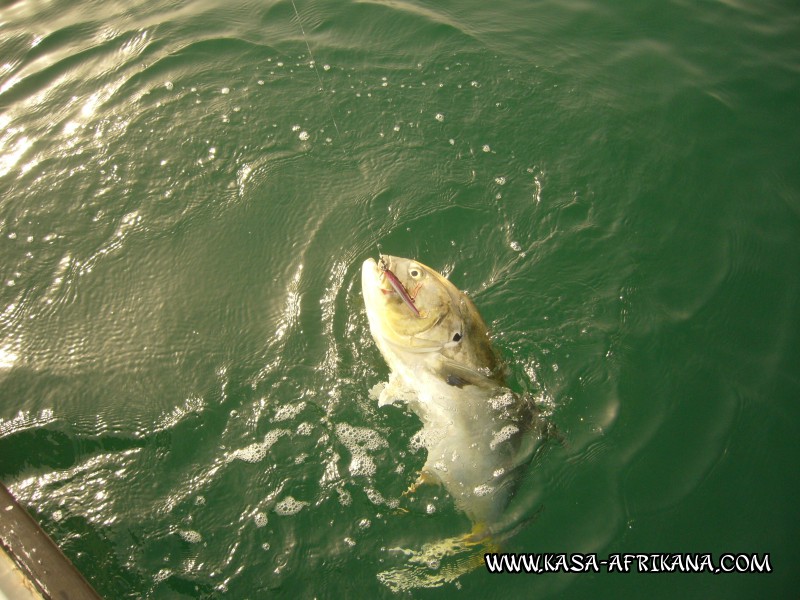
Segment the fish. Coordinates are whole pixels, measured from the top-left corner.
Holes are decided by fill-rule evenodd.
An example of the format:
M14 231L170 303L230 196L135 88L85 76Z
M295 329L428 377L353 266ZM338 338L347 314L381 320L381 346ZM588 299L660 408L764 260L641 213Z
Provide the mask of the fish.
M492 344L488 328L472 300L440 273L416 260L381 254L378 261L370 258L362 263L362 292L371 336L390 370L389 380L376 393L379 406L404 402L419 418L423 428L416 436L427 451L427 458L416 481L409 489L410 494L423 484L441 484L457 506L472 522L472 540L487 539L509 525L504 520L506 510L542 436L536 405L527 395L514 393L506 384L506 368Z

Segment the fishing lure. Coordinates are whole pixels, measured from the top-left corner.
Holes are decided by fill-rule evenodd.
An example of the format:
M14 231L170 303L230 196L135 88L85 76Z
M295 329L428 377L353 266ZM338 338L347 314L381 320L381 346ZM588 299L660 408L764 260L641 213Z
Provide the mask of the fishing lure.
M406 305L410 308L417 317L421 317L422 316L416 307L412 298L404 286L392 271L388 267L388 266L381 256L379 263L380 268L382 272L387 278L391 286L394 290L401 298Z

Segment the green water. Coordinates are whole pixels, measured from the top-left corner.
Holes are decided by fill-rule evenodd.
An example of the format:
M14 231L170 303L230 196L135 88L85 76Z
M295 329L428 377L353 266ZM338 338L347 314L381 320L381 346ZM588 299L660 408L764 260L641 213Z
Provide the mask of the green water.
M360 264L379 250L429 263L473 296L511 369L510 386L547 404L560 438L535 457L520 488L536 517L503 546L510 552L614 552L770 553L773 574L606 574L489 575L482 567L440 588L411 590L410 597L719 598L795 598L798 589L797 446L800 410L800 12L788 1L623 2L345 2L296 0L299 21L291 2L21 2L5 2L0 15L0 477L106 598L393 597L377 574L407 563L406 551L469 530L469 523L441 489L403 497L426 457L409 444L421 422L403 407L378 407L367 391L389 374L369 335L360 292ZM341 433L362 427L375 443L359 450Z

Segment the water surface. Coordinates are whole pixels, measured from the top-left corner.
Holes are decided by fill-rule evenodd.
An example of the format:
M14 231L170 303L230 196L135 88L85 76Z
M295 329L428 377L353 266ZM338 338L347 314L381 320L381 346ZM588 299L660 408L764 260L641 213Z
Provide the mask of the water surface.
M562 439L536 456L520 489L536 518L505 545L512 552L770 552L772 575L489 575L481 568L439 588L412 590L412 596L617 598L626 594L660 597L783 597L797 589L798 522L795 515L800 347L800 113L800 16L789 2L357 2L22 2L8 3L0 12L0 477L107 598L393 596L377 575L407 563L407 551L466 531L470 524L441 489L403 497L426 458L411 442L421 423L403 407L378 408L367 392L389 374L369 335L360 292L360 263L381 250L432 265L473 296L511 369L510 386L540 398Z

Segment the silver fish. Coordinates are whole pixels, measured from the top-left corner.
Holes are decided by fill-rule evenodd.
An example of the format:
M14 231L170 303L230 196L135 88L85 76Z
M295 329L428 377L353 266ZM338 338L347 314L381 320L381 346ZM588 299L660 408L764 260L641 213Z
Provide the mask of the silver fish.
M535 407L524 397L515 394L505 386L503 367L491 343L486 324L469 298L438 272L416 261L392 256L381 256L379 262L369 258L362 264L362 290L372 337L390 369L390 381L379 394L379 405L404 400L421 420L424 427L418 436L428 455L417 484L440 482L473 524L473 535L488 536L497 532L520 475L540 440Z

